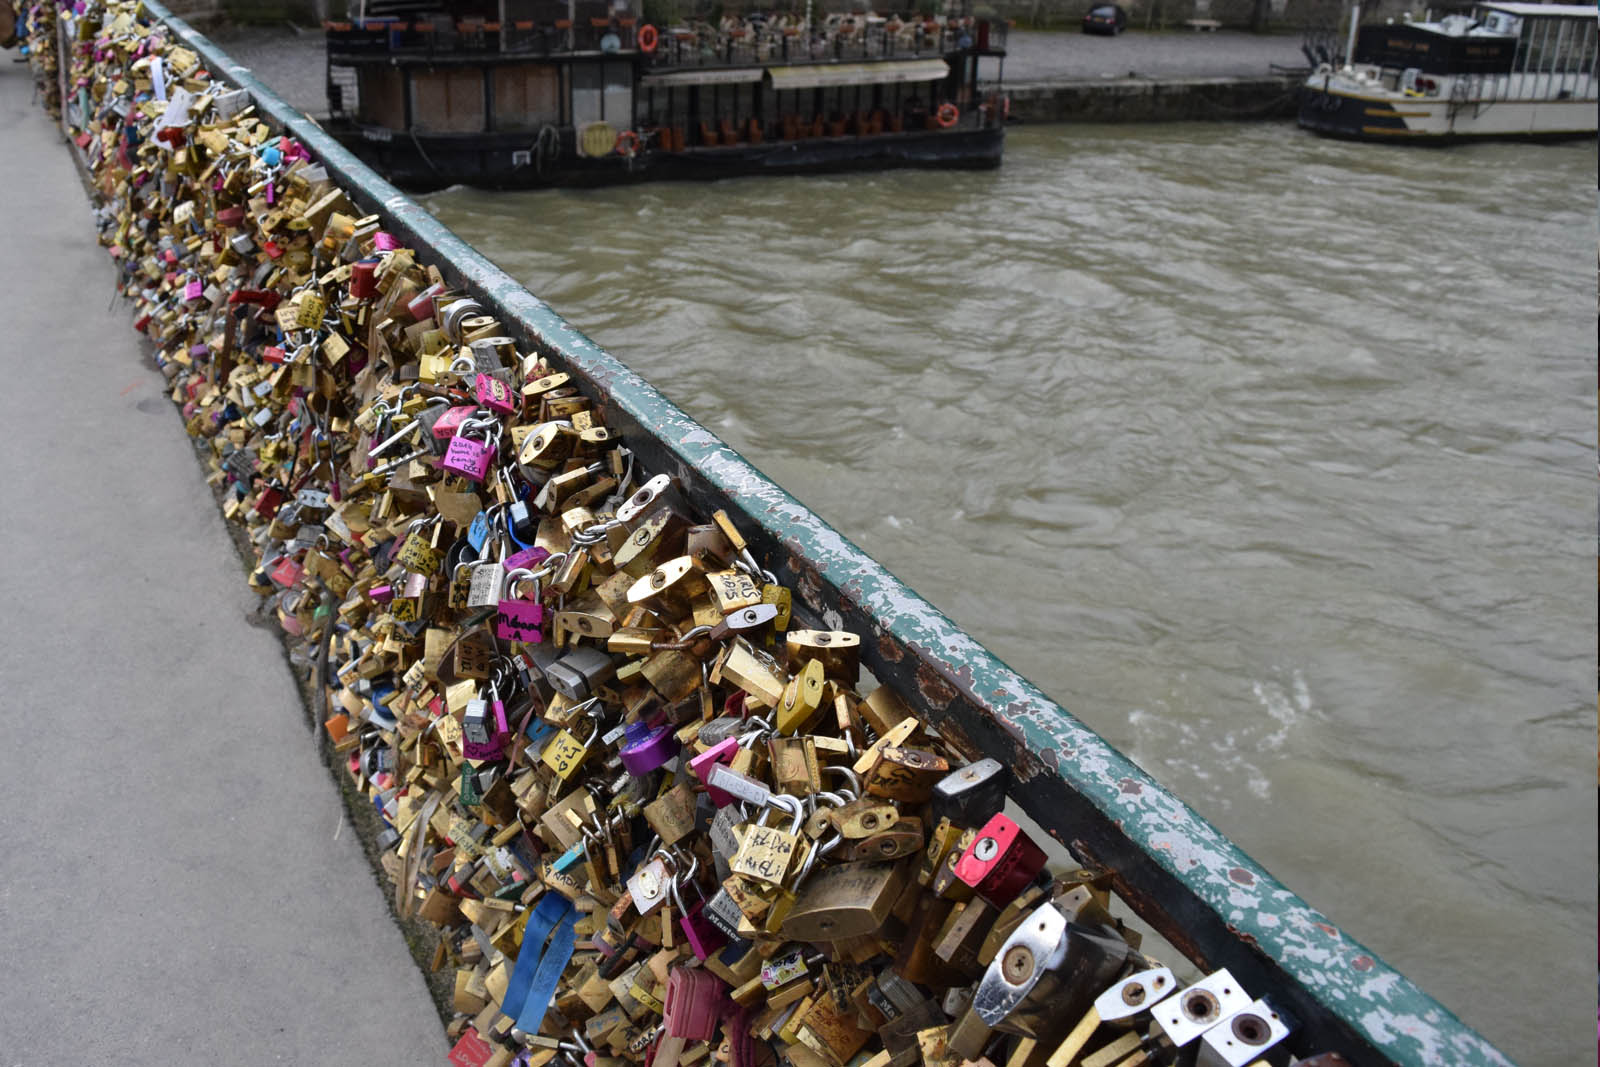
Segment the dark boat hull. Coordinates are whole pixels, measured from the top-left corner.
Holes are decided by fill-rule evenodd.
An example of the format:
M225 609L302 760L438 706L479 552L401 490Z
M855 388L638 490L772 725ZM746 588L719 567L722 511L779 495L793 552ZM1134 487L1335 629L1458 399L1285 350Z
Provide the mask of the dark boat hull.
M921 131L691 148L681 152L641 151L630 158L615 154L596 158L562 157L540 160L530 149L531 138L524 135L410 135L334 121L327 129L356 155L403 189L424 190L460 184L493 189L580 187L658 180L703 180L758 175L805 174L907 168L991 169L1001 165L1005 128Z

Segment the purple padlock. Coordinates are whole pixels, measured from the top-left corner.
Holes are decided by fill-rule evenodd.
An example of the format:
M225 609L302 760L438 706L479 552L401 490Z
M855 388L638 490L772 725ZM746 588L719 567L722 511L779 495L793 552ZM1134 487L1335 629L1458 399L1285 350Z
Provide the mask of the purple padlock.
M462 424L456 435L451 438L445 455L440 464L442 468L475 482L483 483L498 449L499 434L498 425L479 420L470 420ZM474 430L483 431L486 439L479 441L467 435Z
M619 753L624 767L632 776L643 776L662 766L679 753L680 746L671 727L664 725L652 729L641 722L628 724L624 743Z
M518 641L526 643L538 643L543 641L541 628L544 617L543 607L539 603L515 599L502 599L498 604L495 622L496 636L502 640Z
M507 572L519 569L533 569L549 557L550 553L544 548L536 546L518 551L504 559L503 565Z

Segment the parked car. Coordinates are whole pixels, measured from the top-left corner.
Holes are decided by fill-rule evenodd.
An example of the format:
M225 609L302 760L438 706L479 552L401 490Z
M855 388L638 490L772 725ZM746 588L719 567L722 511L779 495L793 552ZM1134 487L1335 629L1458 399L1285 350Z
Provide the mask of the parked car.
M1099 4L1093 7L1084 15L1081 32L1114 36L1123 32L1126 28L1128 16L1126 10L1119 5L1114 4Z

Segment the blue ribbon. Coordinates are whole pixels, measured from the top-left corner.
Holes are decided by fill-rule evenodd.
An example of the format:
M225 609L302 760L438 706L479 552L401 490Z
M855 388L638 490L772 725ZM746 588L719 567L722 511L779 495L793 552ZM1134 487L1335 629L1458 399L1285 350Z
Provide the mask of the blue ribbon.
M520 1010L537 969L544 942L558 922L572 913L574 909L570 901L553 892L547 892L539 901L525 928L516 964L502 1003L506 1015L513 1015L513 1008Z
M551 891L546 897L558 897L567 910L555 927L548 946L540 959L531 984L516 1016L516 1028L527 1034L534 1034L538 1032L555 994L558 982L570 961L575 949L575 932L576 912L571 902ZM512 1003L508 995L507 1006Z

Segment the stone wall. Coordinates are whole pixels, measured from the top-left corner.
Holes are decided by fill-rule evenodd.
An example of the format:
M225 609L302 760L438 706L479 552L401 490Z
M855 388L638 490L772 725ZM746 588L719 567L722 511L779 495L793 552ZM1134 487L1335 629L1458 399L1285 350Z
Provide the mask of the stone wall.
M1025 122L1146 122L1285 118L1294 116L1301 78L1296 76L1266 76L1258 78L1215 78L1102 80L1008 88L1012 116Z

